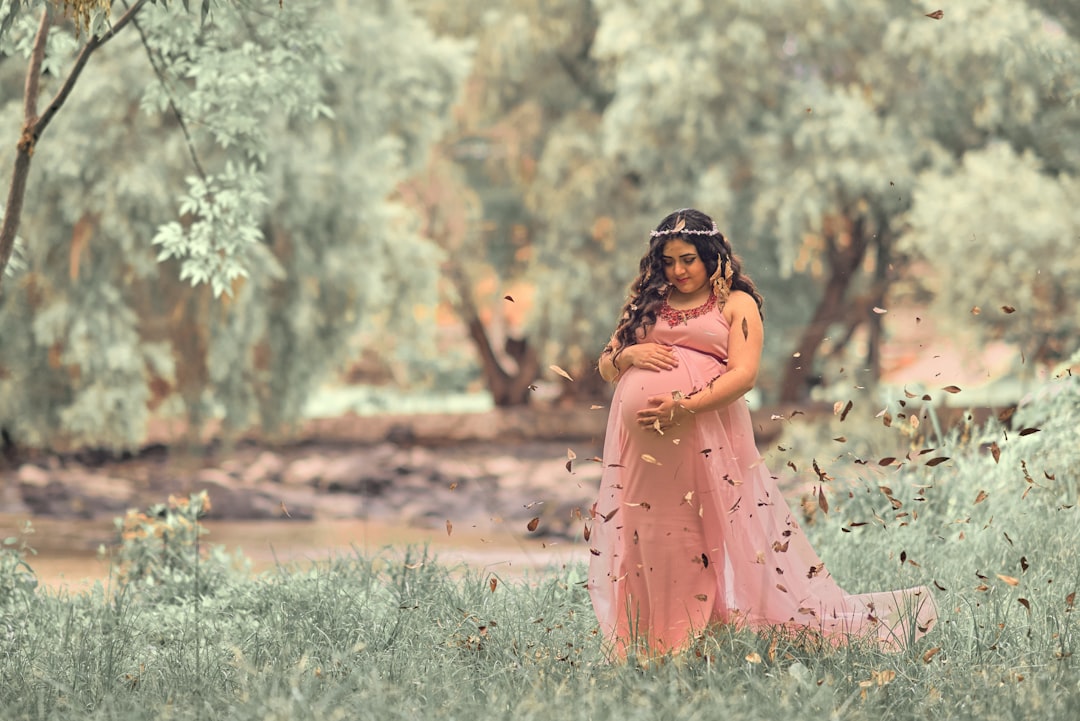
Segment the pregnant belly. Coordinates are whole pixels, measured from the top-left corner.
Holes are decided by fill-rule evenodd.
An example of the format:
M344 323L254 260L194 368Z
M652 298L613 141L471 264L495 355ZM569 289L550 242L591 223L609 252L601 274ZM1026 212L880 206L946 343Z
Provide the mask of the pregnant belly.
M649 398L658 395L669 395L675 391L688 395L699 388L722 372L724 366L713 356L684 348L676 347L675 351L680 365L670 370L655 371L637 368L630 368L619 381L617 392L624 424L629 426L635 422L637 411L647 407Z

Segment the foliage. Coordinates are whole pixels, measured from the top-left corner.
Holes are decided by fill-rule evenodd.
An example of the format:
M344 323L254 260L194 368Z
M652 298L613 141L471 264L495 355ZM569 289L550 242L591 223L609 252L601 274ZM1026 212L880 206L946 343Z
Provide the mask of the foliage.
M206 490L183 498L170 495L166 503L152 505L145 513L130 509L123 519L117 518L115 523L120 543L112 559L121 584L154 601L175 602L219 593L236 570L243 570L247 564L240 558L230 559L220 546L205 546L200 539L208 533L200 521L211 509L211 503Z
M379 348L388 361L429 340L413 309L434 303L436 257L404 207L392 199L396 186L421 163L456 94L468 60L466 44L436 38L402 1L370 7L297 1L266 9L261 2L218 3L205 19L174 2L147 5L132 25L95 56L35 153L34 175L22 222L24 271L8 280L0 304L0 421L19 443L35 446L89 445L121 450L142 442L151 413L182 416L194 434L212 416L236 431L257 424L277 433L299 420L309 391L337 369L358 333L392 339L395 328L406 332ZM27 52L35 29L32 14L22 13L0 43L9 60L0 65L4 101L17 97L24 70L14 59ZM59 26L49 36L43 90L64 74L78 45L70 28ZM20 110L13 100L0 107L0 126L18 129Z

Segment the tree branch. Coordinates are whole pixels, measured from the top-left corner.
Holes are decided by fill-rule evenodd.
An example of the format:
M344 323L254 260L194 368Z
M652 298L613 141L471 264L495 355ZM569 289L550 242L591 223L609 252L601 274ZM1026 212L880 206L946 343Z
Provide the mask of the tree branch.
M185 120L174 100L168 86L164 72L158 63L149 44L147 37L140 24L133 18L132 23L138 32L149 61L168 98L170 107L178 122L195 168L199 176L205 181L207 177L200 162Z
M46 4L33 45L28 66L24 89L24 124L17 145L15 162L7 201L0 230L0 283L12 255L20 218L31 159L37 137L33 130L37 120L37 101L39 92L40 78L51 22L50 7Z
M104 34L90 38L79 54L72 68L63 84L34 126L33 130L35 141L39 138L52 119L66 100L93 52L113 38L116 34L132 21L148 0L137 0Z

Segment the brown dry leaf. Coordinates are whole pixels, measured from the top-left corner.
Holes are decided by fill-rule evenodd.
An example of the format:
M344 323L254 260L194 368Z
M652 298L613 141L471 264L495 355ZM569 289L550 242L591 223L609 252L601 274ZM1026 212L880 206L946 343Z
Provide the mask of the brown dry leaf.
M934 586L940 590L941 591L947 591L947 588L943 586L935 580L933 582Z
M571 449L567 448L567 458L570 460L575 460L577 457L576 453Z
M782 584L777 583L776 586L777 589L784 593L788 593L788 591L786 587Z
M1019 585L1019 580L1014 577L1009 576L1001 574L996 574L999 579L1005 583L1009 585L1014 587Z
M911 415L909 418L909 422L913 430L919 428L919 420L917 416Z
M573 461L569 460L565 463L565 467L567 471L572 473L572 465Z
M587 543L591 536L591 529L589 525L585 523L583 534L583 538Z
M649 454L642 454L641 458L643 461L657 465L662 465L656 458Z
M927 461L926 465L932 467L944 462L950 459L950 457L940 456Z
M748 323L745 317L744 317L741 324L743 336L744 336L744 340L747 340L749 334L748 327Z
M1076 593L1075 591L1068 594L1065 599L1066 601L1066 605L1071 609L1075 603Z
M489 579L489 587L491 592L494 593L496 589L498 584L498 580L494 576Z
M1015 412L1016 408L1012 407L1001 410L997 416L998 421L1003 423L1007 422L1012 416Z
M988 494L984 490L980 490L976 497L974 503L976 504L980 503L988 498Z
M556 365L550 365L549 368L554 372L572 382L574 379L563 369Z
M787 552L789 545L789 541L786 541L781 544L779 541L774 541L773 546L773 552Z
M943 10L939 10L926 14L925 16L932 19L938 20L942 19L944 14Z
M759 653L753 652L745 656L745 660L750 663L757 664L762 663L762 658Z
M992 456L994 459L995 463L998 463L1000 458L1001 452L1000 448L996 442L993 442L990 448Z
M1042 431L1038 428L1033 428L1029 427L1029 428L1022 429L1019 433L1020 436L1025 436L1033 434Z
M886 457L879 460L878 462L880 466L887 466L892 464L896 461L896 457Z
M887 669L885 670L872 672L871 676L876 682L878 686L883 686L893 681L896 677L896 671L891 669Z
M885 427L891 427L892 423L892 417L890 413L886 412L883 417L883 423Z
M682 230L685 226L685 220L680 217L673 228L671 232L678 232Z
M1031 613L1031 609L1030 602L1025 598L1017 598L1018 602L1023 605L1029 614Z
M704 553L701 554L701 559L702 563L705 568L708 568L710 561L709 557Z
M452 482L449 486L449 490L454 491L458 486L458 482Z
M1016 308L1012 306L1008 305L1004 305L1000 307L1005 314L1011 314L1015 312Z
M978 306L974 306L970 311L972 315L979 315L981 312L981 308Z
M908 391L905 386L904 390L903 391L905 395L908 399L912 399L918 397L918 394Z
M962 389L960 387L953 385L948 385L950 386L943 387L942 390L953 394L961 392Z
M843 422L846 418L846 417L853 407L853 403L850 399L845 406L840 416L840 421Z
M695 597L698 600L702 602L707 602L708 598L709 597L705 594L696 594Z
M594 404L590 405L590 410L597 410L602 409L605 407L602 405L597 404Z
M450 520L446 520L446 523L445 523L447 535L449 536L452 534L453 526L452 522Z
M823 487L819 485L818 492L818 504L821 509L824 513L828 513L829 509L829 505L823 491Z
M837 442L843 443L847 442L846 436L839 436L832 439Z
M874 313L879 314L884 314L888 312L886 309L879 307L874 306L873 309L872 309Z

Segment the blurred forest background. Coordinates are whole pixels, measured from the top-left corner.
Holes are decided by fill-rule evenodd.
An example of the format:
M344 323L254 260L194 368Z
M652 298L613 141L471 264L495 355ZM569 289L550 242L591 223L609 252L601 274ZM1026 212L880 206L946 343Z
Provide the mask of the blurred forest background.
M607 396L594 361L610 334L652 226L673 208L696 206L715 216L766 297L767 347L758 400L767 406L831 398L830 386L875 397L884 383L956 383L955 377L904 369L949 352L984 375L985 398L965 385L965 404L1015 402L1029 383L1074 356L1080 323L1080 5L1070 0L971 0L947 5L889 0L499 0L312 0L201 2L100 1L0 0L0 174L7 204L0 240L0 418L5 448L133 450L146 442L154 423L165 419L195 435L212 423L221 434L288 438L307 418L348 412L469 411L494 407L591 404ZM997 374L986 379L985 349L998 349Z

